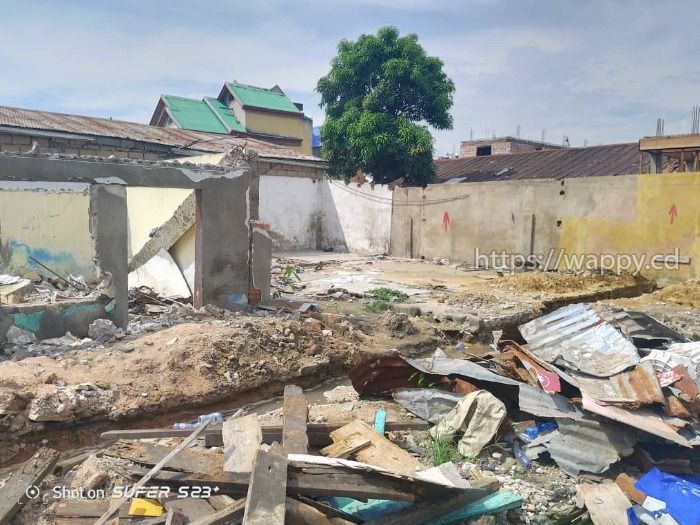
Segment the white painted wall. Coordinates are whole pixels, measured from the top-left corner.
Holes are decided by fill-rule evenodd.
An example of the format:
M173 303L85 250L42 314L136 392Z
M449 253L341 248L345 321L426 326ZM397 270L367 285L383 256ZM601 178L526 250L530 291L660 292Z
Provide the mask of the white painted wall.
M354 183L347 185L342 182L325 180L317 181L311 178L264 175L260 177L260 221L270 224L274 248L280 250L305 250L332 249L339 252L374 253L388 252L390 242L392 190L385 186L372 187L368 184L360 186Z

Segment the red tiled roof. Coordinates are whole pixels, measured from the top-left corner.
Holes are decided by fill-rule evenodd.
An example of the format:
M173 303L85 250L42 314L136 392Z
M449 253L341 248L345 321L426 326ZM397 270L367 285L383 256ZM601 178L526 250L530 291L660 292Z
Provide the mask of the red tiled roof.
M216 153L225 151L228 147L245 145L249 148L258 152L261 157L321 162L317 157L302 154L279 145L253 138L182 130L170 128L162 128L138 123L116 120L0 106L0 126L47 131L54 131L101 137L108 137L194 150L206 153Z
M640 159L643 159L642 171L646 171L648 164L647 154L641 154L636 143L630 143L576 148L570 148L488 156L436 160L437 182L445 182L451 179L464 178L463 182L476 182L527 179L561 179L577 177L610 176L640 173Z

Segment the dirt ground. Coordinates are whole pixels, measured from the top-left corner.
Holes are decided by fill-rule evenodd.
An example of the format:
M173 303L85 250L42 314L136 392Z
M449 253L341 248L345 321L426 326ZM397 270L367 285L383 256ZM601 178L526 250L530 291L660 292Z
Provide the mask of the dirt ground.
M431 338L424 333L396 334L383 322L367 325L354 326L340 316L322 316L322 320L287 320L268 315L232 315L228 318L187 322L155 332L142 334L110 344L21 360L0 362L1 440L0 461L7 462L27 455L25 436L45 433L51 441L51 431L61 432L75 425L98 421L141 421L141 426L153 415L163 416L149 424L171 424L202 412L203 407L215 404L230 408L278 394L286 383L295 381L308 387L329 377L340 375L352 365L393 348L409 353L434 347Z

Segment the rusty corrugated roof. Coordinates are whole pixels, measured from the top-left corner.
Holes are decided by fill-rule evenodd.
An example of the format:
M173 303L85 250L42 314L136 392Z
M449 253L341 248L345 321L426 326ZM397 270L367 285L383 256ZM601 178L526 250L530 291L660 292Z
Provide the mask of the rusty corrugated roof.
M445 182L451 179L464 178L461 182L479 182L505 180L538 179L562 179L580 177L625 175L640 173L640 159L643 159L642 172L648 169L648 155L640 153L637 142L579 148L569 148L487 156L436 160L437 182Z
M317 157L302 154L279 145L253 138L208 133L158 127L132 122L117 120L0 106L0 126L46 131L57 131L91 136L115 138L188 149L210 153L224 152L228 147L245 145L256 152L262 157L321 162Z

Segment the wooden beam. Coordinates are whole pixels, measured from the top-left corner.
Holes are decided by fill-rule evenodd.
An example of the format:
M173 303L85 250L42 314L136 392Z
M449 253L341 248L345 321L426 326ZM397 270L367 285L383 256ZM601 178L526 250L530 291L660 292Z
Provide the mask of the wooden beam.
M307 426L308 408L307 401L300 386L292 385L287 385L284 389L283 418L283 446L288 453L297 454L307 454L308 450L309 440L307 434Z
M585 505L588 511L592 522L596 525L626 525L628 521L626 512L630 502L620 488L614 482L606 482L599 484L581 484L577 486L577 491L582 497Z
M101 439L107 441L170 438L175 437L185 437L189 435L190 430L178 430L170 428L158 428L154 429L144 429L118 430L108 431L101 434ZM322 447L333 443L328 434L344 425L347 423L323 423L319 424L309 423L307 427L307 435L309 439L309 445L316 447ZM429 430L429 425L426 421L417 420L410 422L386 422L386 432L392 431ZM203 433L206 447L223 446L222 431L222 425L214 424ZM264 443L269 444L282 441L283 431L283 425L263 425L261 429Z
M449 514L461 508L482 498L484 494L482 490L467 489L463 489L462 493L450 497L440 502L434 502L427 504L408 508L392 514L374 520L366 521L364 525L420 525L434 518Z
M168 455L174 448L142 441L120 441L105 449L103 455L111 457L121 458L144 465L155 465ZM168 462L168 470L178 470L186 472L196 472L204 474L213 474L221 471L224 465L222 456L187 449L182 451Z
M169 461L175 457L194 441L206 428L211 422L211 420L207 420L198 427L184 440L168 454L134 485L133 489L136 490L149 482ZM127 495L126 494L110 505L109 509L97 520L95 525L103 525L116 513L123 502L127 499Z
M241 498L230 505L219 510L215 513L207 517L190 523L190 525L221 525L227 523L237 523L242 519L245 508L246 500Z
M352 521L348 521L338 517L330 517L323 513L313 506L301 501L287 497L286 504L286 508L285 525L349 525L356 522Z
M251 414L243 417L231 418L224 422L222 430L222 436L224 448L224 457L223 472L251 472L253 467L254 459L262 441L262 434L260 425L256 414Z
M40 483L53 469L59 457L59 452L53 449L41 448L27 461L11 472L9 478L5 480L4 484L0 490L0 525L8 524L16 513L29 501L35 492L38 497Z
M243 521L243 525L285 525L285 504L287 481L287 461L285 452L280 445L273 445L268 452L260 447L256 454L248 490Z

